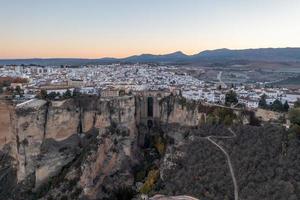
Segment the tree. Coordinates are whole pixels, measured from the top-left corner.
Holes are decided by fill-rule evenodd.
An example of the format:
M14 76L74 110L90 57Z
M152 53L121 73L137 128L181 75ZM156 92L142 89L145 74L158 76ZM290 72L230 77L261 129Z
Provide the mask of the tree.
M21 89L19 85L17 86L16 86L15 90L17 94L21 96Z
M263 94L260 99L259 102L259 107L265 109L268 107L266 100L267 96L264 94Z
M67 90L63 95L64 98L71 98L72 96L72 94L70 90L68 88Z
M238 103L237 94L232 90L230 90L230 91L226 93L225 98L225 105L230 106L231 104L235 104Z
M283 105L283 110L286 112L288 112L289 108L289 105L287 101L285 101L285 103Z
M273 111L278 111L279 112L284 110L283 107L283 105L281 101L277 99L273 102L273 103L271 107Z
M290 132L289 137L291 137L295 135L296 136L299 138L300 134L300 108L295 108L290 110L288 116L291 123L291 127L289 131Z
M234 122L233 121L236 117L236 116L231 109L223 108L218 108L214 110L213 114L217 120L217 123L221 124L230 125Z
M52 100L56 98L56 97L60 95L55 92L52 92L48 94L48 98Z
M5 87L9 87L11 83L9 80L4 80L2 84L4 88Z

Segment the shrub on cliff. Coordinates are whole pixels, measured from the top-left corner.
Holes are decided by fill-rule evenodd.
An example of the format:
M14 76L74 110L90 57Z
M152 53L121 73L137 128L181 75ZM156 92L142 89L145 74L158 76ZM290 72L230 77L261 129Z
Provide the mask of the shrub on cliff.
M216 123L220 124L231 125L233 122L235 118L236 120L236 116L231 109L224 108L218 107L220 108L216 108L213 113L215 118L217 119L216 122Z
M206 123L209 125L213 125L217 123L217 120L213 114L208 114L206 119Z
M159 136L155 136L154 139L154 145L155 149L159 152L160 156L164 156L163 155L165 152L166 145L166 141L163 137Z
M149 171L149 172L145 182L141 188L140 191L140 193L147 194L154 188L156 182L158 181L159 177L159 170L153 170Z
M295 108L291 110L290 110L288 115L289 117L289 119L291 123L291 127L289 131L289 138L293 137L295 136L300 137L300 108Z
M67 98L71 98L72 97L72 93L68 88L67 90L63 95L63 97L67 99Z
M300 125L300 109L298 108L290 110L289 114L289 118L292 124L296 124Z

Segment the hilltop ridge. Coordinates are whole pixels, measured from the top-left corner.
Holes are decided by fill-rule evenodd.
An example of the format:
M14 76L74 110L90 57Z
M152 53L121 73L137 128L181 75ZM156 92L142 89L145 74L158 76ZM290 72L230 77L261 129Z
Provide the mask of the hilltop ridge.
M0 60L0 65L19 64L27 64L50 65L57 65L66 64L70 65L91 64L123 63L190 63L208 62L225 61L237 61L241 60L252 61L279 62L300 62L300 48L292 48L289 47L285 48L268 48L248 49L244 49L234 50L225 48L213 50L206 50L194 55L187 55L180 51L177 51L172 53L160 55L148 54L135 55L124 58L114 58L108 57L95 59L77 58L42 58L20 59L4 59Z

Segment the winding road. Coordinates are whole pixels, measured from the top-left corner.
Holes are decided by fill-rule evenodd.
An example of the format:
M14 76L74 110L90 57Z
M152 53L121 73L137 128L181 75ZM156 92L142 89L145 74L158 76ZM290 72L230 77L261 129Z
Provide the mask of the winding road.
M223 82L221 76L222 78L222 74L223 72L222 71L218 73L220 74L217 75L217 79L218 79L220 84L222 88L226 88L228 86Z

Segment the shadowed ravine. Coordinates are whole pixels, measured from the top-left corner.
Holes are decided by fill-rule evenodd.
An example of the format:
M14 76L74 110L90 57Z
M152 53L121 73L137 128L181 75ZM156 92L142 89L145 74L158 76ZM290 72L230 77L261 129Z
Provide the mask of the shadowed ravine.
M288 137L288 133L285 129L272 125L257 126L242 124L251 122L250 114L235 109L216 107L186 100L179 96L168 96L158 99L153 98L152 117L148 115L148 98L153 93L140 96L125 96L110 99L90 97L84 97L52 102L37 100L12 109L13 116L4 125L10 129L3 129L3 148L0 155L0 199L19 200L26 199L85 199L124 200L119 198L128 193L128 199L146 196L153 200L161 199L186 200L205 199L209 200L220 199L228 200L277 199L299 200L298 180L299 146L297 137ZM3 104L2 120L8 117L10 112ZM232 124L225 124L224 115L231 119Z

